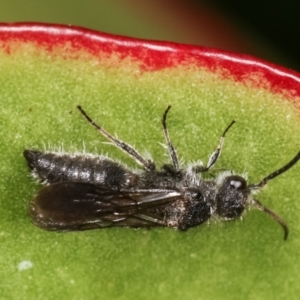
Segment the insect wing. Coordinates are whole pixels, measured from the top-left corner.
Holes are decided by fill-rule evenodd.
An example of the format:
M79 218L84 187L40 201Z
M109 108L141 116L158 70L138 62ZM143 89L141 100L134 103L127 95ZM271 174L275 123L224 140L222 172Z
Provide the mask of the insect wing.
M47 230L65 231L82 230L119 226L136 227L165 226L164 219L164 207L182 196L179 192L172 190L161 191L153 190L115 190L104 186L78 182L62 182L49 185L40 190L31 203L29 212L35 225Z

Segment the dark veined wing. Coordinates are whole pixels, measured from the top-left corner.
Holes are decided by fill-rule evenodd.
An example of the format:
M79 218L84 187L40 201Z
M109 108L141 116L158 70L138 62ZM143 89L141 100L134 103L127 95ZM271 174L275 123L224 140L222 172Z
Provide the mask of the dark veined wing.
M77 182L60 182L44 187L31 202L29 210L33 223L37 226L47 230L64 231L83 230L118 226L139 227L165 226L164 217L165 207L169 204L182 197L178 191L173 190L151 189L146 190L140 189L136 189L116 190L102 186L87 183Z

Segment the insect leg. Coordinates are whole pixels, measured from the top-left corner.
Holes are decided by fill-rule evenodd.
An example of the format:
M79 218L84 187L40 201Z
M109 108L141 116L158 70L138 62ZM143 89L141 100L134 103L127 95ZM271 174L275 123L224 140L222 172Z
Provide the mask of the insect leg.
M206 166L205 167L200 165L194 167L194 172L198 173L203 172L205 172L212 168L213 166L217 161L220 156L222 148L224 143L225 137L227 132L235 122L234 119L227 127L224 131L221 137L218 145L214 151L211 155Z
M162 121L164 133L167 144L170 157L172 161L173 166L175 171L179 170L179 166L178 157L175 149L170 140L166 122L167 115L171 107L170 104L165 111L163 115Z
M260 210L265 212L271 216L274 220L280 224L284 231L284 240L286 240L288 236L289 232L289 230L287 225L284 220L272 211L266 207L261 204L258 200L254 199L252 199L252 204L258 208Z
M114 137L110 134L103 128L94 122L87 114L82 108L81 106L77 106L77 107L81 113L87 120L90 124L94 126L103 136L109 140L116 146L123 151L129 155L139 164L143 165L145 169L149 171L154 170L155 170L155 165L153 161L145 159L138 153L138 151L128 144Z

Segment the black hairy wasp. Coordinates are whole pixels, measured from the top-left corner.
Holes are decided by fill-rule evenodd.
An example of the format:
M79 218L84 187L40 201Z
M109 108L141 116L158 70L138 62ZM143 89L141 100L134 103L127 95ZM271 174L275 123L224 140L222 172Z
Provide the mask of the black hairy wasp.
M213 217L217 217L223 220L234 220L241 216L247 206L253 206L265 212L275 219L283 227L285 240L288 236L288 228L285 222L276 214L252 197L255 192L265 186L267 182L291 168L300 158L300 152L287 164L264 178L257 184L248 184L246 178L231 171L223 171L214 179L202 179L200 174L211 169L217 161L220 156L226 133L235 121L232 121L222 134L218 145L211 155L206 166L201 163L190 164L183 169L180 165L176 151L170 140L166 122L167 115L171 107L167 108L163 115L162 121L163 129L171 164L164 164L158 171L153 160L145 158L130 145L113 136L91 119L79 105L79 110L89 123L95 127L103 136L134 159L137 163L143 167L143 171L134 171L104 156L97 156L89 154L68 154L56 152L45 152L33 150L24 150L25 157L34 177L46 184L31 201L29 211L34 224L46 230L64 231L83 230L118 226L131 227L144 227L163 226L172 227L183 231L203 223Z

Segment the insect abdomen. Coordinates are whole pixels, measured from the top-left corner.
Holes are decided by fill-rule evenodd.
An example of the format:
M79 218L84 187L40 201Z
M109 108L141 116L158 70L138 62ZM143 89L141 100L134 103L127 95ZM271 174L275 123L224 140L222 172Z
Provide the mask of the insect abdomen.
M72 156L53 152L44 152L32 150L25 150L24 155L35 178L36 177L40 180L49 184L66 181L79 182L86 182L94 184L103 184L109 187L129 187L135 185L137 180L137 176L120 165L116 162L112 161L105 157L101 156L94 156L86 154Z

